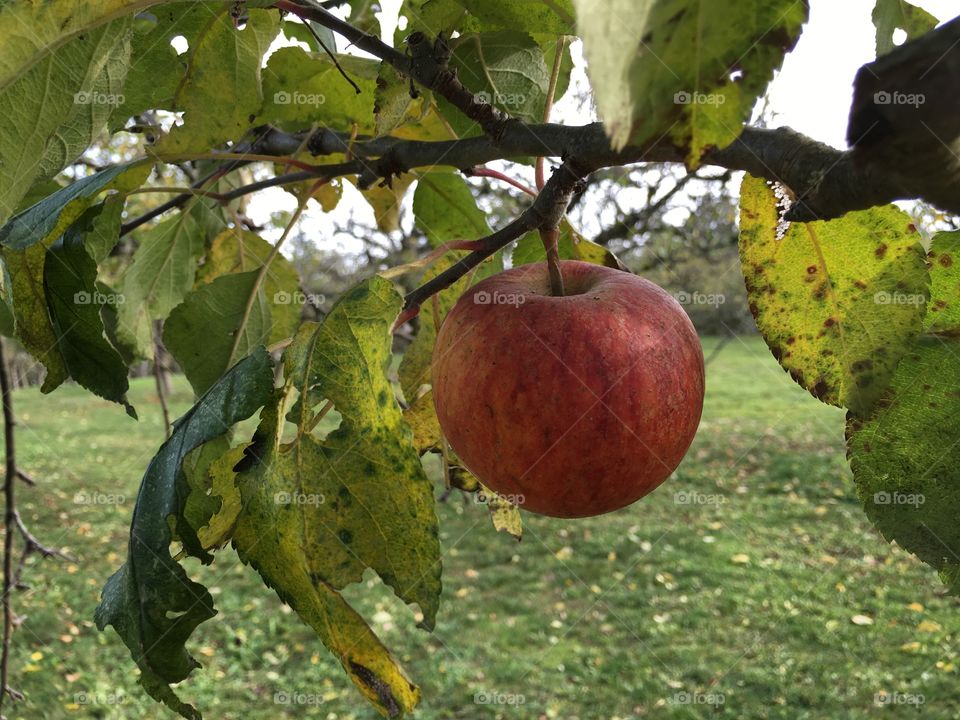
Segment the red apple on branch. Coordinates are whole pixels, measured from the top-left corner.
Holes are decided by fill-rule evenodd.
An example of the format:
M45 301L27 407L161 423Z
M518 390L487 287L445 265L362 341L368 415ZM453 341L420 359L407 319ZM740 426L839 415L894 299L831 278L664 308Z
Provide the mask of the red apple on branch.
M467 290L447 316L439 332L433 355L433 391L437 414L445 437L466 467L484 484L531 512L558 517L589 517L622 508L652 491L675 470L692 442L700 420L704 391L703 353L696 332L680 304L660 287L627 272L577 261L561 262L565 296L552 296L546 263L527 265L489 277Z

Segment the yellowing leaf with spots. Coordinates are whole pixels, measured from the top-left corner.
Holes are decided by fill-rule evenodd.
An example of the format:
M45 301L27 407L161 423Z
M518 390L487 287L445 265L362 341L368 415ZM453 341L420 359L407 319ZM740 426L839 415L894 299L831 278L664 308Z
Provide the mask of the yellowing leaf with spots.
M375 276L343 295L322 324L304 323L284 355L285 383L266 410L244 461L238 466L242 505L233 538L239 553L315 631L342 664L358 688L381 712L394 716L413 708L420 694L362 619L346 603L337 591L361 579L366 568L374 569L402 600L419 605L427 628L433 628L440 595L440 554L432 491L386 373L391 357L391 328L403 301L388 281ZM341 425L321 439L311 430L331 406L341 415ZM296 424L292 439L284 440L284 418Z
M933 239L928 257L931 268L930 298L924 323L924 329L928 332L950 332L960 328L960 231L939 233Z
M752 314L770 350L790 376L823 402L848 408L860 415L865 414L890 382L890 378L911 340L921 331L928 288L928 275L919 238L909 216L892 206L851 213L837 220L790 224L780 228L776 194L765 181L747 176L741 187L740 256Z

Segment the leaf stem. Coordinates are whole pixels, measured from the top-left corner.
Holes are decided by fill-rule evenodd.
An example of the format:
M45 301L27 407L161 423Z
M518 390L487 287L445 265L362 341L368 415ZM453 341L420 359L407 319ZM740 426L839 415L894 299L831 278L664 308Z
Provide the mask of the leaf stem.
M558 250L559 229L554 227L549 229L541 228L539 232L546 252L546 258L549 274L551 290L551 294L556 297L563 297L565 294Z

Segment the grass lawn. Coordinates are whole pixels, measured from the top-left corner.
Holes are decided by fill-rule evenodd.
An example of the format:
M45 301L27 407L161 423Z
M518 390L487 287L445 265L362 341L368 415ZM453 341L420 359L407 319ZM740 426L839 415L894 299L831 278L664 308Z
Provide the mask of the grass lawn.
M855 497L843 447L843 413L814 401L782 372L757 337L730 343L708 368L707 399L699 435L676 475L635 506L603 517L571 522L526 516L523 542L492 531L484 507L452 495L439 509L444 557L444 595L437 629L432 635L416 629L412 614L374 578L346 593L424 690L418 717L431 720L490 718L786 718L959 717L960 705L955 649L960 633L959 601L945 594L934 572L880 538L866 520ZM131 395L141 421L73 386L42 397L35 388L17 392L19 461L40 483L19 489L23 516L39 539L72 553L74 563L33 559L25 574L31 590L16 594L16 608L27 616L14 640L12 685L26 693L27 701L10 709L11 718L173 718L141 693L129 654L114 632L98 633L91 620L100 589L125 556L127 530L140 477L163 435L152 381L135 381ZM188 567L213 593L221 615L200 627L188 648L205 664L179 690L211 718L377 718L312 633L226 548L210 568ZM190 390L180 381L174 403L177 416L189 406ZM310 704L275 702L287 696Z

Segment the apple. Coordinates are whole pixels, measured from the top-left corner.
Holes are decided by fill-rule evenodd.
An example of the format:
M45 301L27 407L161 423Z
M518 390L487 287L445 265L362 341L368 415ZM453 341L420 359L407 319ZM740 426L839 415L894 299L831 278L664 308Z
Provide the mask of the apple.
M485 485L530 512L568 518L593 516L624 508L655 489L676 469L692 442L700 420L704 393L704 361L698 335L680 303L660 287L628 272L577 261L561 261L565 296L552 296L546 263L524 265L487 278L468 289L442 322L433 353L432 376L435 409L445 437L466 468Z

